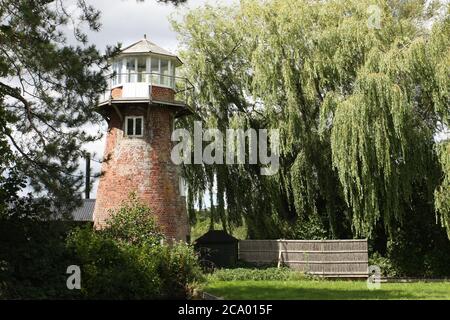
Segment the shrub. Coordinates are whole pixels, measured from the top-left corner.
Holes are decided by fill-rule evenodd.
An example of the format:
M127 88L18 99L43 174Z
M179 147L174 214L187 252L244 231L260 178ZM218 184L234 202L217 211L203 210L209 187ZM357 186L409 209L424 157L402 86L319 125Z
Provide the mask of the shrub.
M81 269L82 279L81 291L84 298L91 299L151 299L174 298L185 298L188 294L188 287L191 283L202 280L202 274L197 259L191 247L183 243L178 243L171 245L137 245L119 241L109 237L102 232L93 230L89 228L79 229L73 232L68 240L68 247L76 258L75 264L79 265Z
M192 246L180 242L174 244L171 246L159 246L154 249L159 253L160 261L159 270L162 277L162 290L161 288L162 297L173 298L185 298L188 293L187 289L190 284L203 281L204 279L201 268L196 255Z
M290 225L287 226L288 230L289 230L286 234L288 238L293 239L301 239L318 240L327 239L327 232L322 223L318 215L312 215L307 218L302 218L297 221L294 226Z
M163 244L159 241L164 237L159 231L151 215L150 209L144 205L133 195L122 207L113 214L107 224L105 229L96 231L91 228L77 229L68 238L67 247L76 259L75 263L81 267L81 290L84 298L93 299L143 299L186 298L191 284L203 280L201 270L196 256L191 246L183 243Z
M369 259L369 265L372 265L379 266L381 270L381 274L382 276L395 277L399 274L396 268L394 267L389 259L380 255L379 253L375 252Z
M135 193L131 193L127 201L124 201L118 209L111 211L111 218L106 221L106 227L104 230L104 234L118 241L121 241L137 245L154 245L159 243L163 239L163 235L157 227L150 208L141 202Z
M161 280L158 272L159 256L153 256L148 248L119 242L104 236L101 232L95 231L90 228L80 228L73 232L67 242L68 249L72 251L75 258L74 264L79 265L81 269L81 292L84 298L109 299L137 299L141 298L154 299L161 295Z
M281 268L270 267L262 269L252 268L253 269L246 268L224 269L219 269L209 276L209 280L216 281L244 281L248 280L257 281L263 281L274 280L281 281L294 280L298 280L305 279L305 274L301 272L290 269L285 267Z

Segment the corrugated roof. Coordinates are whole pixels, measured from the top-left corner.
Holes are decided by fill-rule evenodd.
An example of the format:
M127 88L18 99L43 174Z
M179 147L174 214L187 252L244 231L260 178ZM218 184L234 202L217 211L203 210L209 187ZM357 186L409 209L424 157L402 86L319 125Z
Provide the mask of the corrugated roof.
M72 212L73 220L76 221L93 221L93 215L95 204L96 199L83 199L83 204Z
M82 203L80 207L77 208L71 213L73 221L93 221L93 216L96 200L94 199L81 199ZM67 220L67 216L65 216L59 211L52 208L50 214L46 219L51 220ZM43 199L40 198L36 198L32 200L38 203ZM12 203L8 203L8 207L12 208L16 205Z

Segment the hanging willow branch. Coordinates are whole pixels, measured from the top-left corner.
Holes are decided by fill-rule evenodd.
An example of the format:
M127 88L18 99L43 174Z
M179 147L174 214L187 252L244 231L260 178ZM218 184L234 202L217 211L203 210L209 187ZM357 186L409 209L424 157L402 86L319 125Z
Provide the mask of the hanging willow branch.
M440 168L436 161L434 136L444 124L449 125L449 85L450 29L447 15L439 15L445 8L419 1L397 2L377 1L382 19L380 29L369 27L367 8L374 3L370 0L324 1L290 0L249 1L234 6L213 8L209 6L190 11L181 22L173 22L183 46L182 58L187 63L184 71L196 88L192 103L197 109L196 117L186 121L185 126L192 129L192 121L201 119L205 128L253 128L278 129L280 133L280 169L276 175L268 177L259 176L259 165L208 165L201 169L185 166L185 175L197 199L201 198L211 174L216 178L219 193L217 213L224 227L238 225L244 219L251 238L288 236L299 222L308 221L327 226L328 237L347 235L371 237L376 226L381 224L388 231L403 221L408 214L413 214L410 203L416 192L413 186L424 185L431 190L436 188L436 181L430 177L436 170L448 177L450 173L444 160ZM447 200L445 179L436 196L436 208L443 208ZM435 20L432 30L426 27L430 18ZM440 209L442 217L448 217L446 209Z

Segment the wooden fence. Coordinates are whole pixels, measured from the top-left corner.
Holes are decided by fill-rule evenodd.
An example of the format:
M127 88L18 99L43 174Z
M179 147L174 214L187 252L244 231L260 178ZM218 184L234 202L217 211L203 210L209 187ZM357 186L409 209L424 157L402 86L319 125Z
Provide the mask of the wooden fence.
M368 251L366 239L357 240L243 240L239 241L239 259L248 262L259 264L277 263L279 265L285 265L309 274L326 277L341 277L345 278L368 277Z

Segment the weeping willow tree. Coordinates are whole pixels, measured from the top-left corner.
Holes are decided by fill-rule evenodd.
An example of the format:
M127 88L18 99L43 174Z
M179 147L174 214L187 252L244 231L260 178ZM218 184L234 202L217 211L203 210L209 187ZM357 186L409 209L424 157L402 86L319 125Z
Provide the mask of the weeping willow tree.
M442 99L435 99L439 102L435 104L435 111L439 116L437 121L440 126L448 129L450 126L450 38L450 19L448 15L450 9L447 7L447 15L445 20L441 23L435 26L433 36L430 42L432 49L431 61L435 61L437 67L433 69L435 73L434 77L435 81L433 84L438 88L433 91L434 97L441 95ZM441 225L446 228L450 240L450 139L445 140L437 145L439 159L442 169L442 182L435 192L435 201L436 209L440 219Z
M440 145L439 151L440 159L444 173L443 178L442 184L437 188L435 193L436 201L436 208L439 214L441 224L447 229L447 234L450 239L450 144L447 140L441 147Z
M194 121L202 121L204 128L217 128L224 132L228 128L278 129L280 133L280 168L276 175L260 176L260 166L252 164L230 165L185 165L182 172L189 184L188 198L191 220L195 219L194 203L203 199L204 192L211 189L215 180L217 187L217 203L211 213L219 218L225 228L232 228L245 221L250 238L294 236L296 226L314 222L316 227L326 230L327 237L372 236L376 226L381 224L388 234L412 213L410 204L419 185L426 191L427 201L435 201L443 226L449 228L449 186L448 147L438 154L434 136L449 125L449 78L450 36L448 10L438 2L413 1L321 1L289 0L255 1L249 0L232 7L203 7L189 12L173 24L179 35L185 67L184 71L195 87L191 104L195 113L177 124L192 130Z

